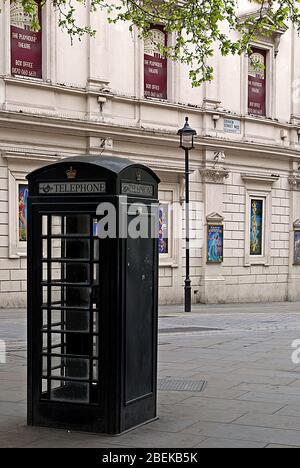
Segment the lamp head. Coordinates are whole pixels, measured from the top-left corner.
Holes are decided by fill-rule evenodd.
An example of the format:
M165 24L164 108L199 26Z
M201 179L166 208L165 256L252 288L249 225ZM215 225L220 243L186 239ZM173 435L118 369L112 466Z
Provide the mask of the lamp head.
M187 116L186 118L184 127L178 131L178 135L180 136L180 147L184 149L185 150L190 150L194 148L194 138L197 134L197 133L189 124L189 120Z

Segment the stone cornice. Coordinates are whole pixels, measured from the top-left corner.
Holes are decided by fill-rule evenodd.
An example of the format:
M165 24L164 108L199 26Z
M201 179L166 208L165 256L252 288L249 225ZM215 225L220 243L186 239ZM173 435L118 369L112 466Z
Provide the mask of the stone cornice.
M253 11L251 11L245 14L240 15L239 19L240 23L246 23L248 20L248 24L252 26L256 22L263 18L267 20L267 24L264 24L262 30L258 36L258 42L260 42L260 38L270 38L273 44L274 48L274 54L275 58L278 56L281 37L285 34L288 29L288 26L284 24L281 27L275 24L272 17L268 12L268 8L264 7L263 10L261 7Z
M26 160L26 163L42 161L47 162L54 162L65 157L71 156L71 154L64 153L45 152L44 150L38 151L28 148L23 148L11 147L0 150L0 155L10 162L21 162ZM150 158L146 155L140 154L138 156L135 154L130 155L130 159L137 162L141 162L144 158L146 164L150 166L154 170L166 173L176 173L183 176L185 172L184 162L180 160L170 159L165 160L158 158ZM191 173L198 169L198 165L191 162L190 167ZM123 155L116 151L111 151L121 157L129 158L127 153Z
M207 223L212 224L223 224L224 220L224 217L221 215L215 212L214 212L206 216Z
M13 161L22 160L26 159L26 161L52 161L54 162L61 159L65 156L60 153L47 153L43 151L35 151L29 148L19 148L5 148L0 151L1 156L9 161Z
M178 103L167 101L142 98L138 98L131 95L122 95L116 91L110 90L103 91L104 87L100 87L101 82L104 85L110 82L103 80L88 80L87 87L83 88L78 85L64 84L57 84L40 80L30 80L2 75L0 78L5 82L12 85L21 86L37 89L44 89L48 91L52 91L64 93L70 93L75 95L84 96L104 97L108 100L115 100L121 102L128 102L134 105L141 105L180 110L191 113L194 113L202 115L207 114L217 114L224 118L237 119L246 122L254 122L262 124L275 126L280 128L291 129L298 129L299 125L292 123L281 122L277 120L266 118L246 115L234 114L228 111L220 109L213 109L209 108L205 105L192 105L188 103ZM55 118L66 118L66 116L53 115L53 113L29 112L24 109L24 113L35 115L39 115L45 118L53 116ZM207 102L218 104L219 101L212 99ZM90 84L94 85L91 88ZM100 88L97 91L96 87ZM14 110L9 111L14 113Z
M268 20L268 24L264 26L264 30L269 33L282 35L288 30L288 26L284 24L282 27L280 27L274 24L274 22L272 18L268 13L268 9L267 8L263 8L263 11L261 7L259 8L240 15L238 20L242 23L250 20L251 25L252 24L257 20L262 17Z
M148 155L138 154L139 155L133 154L129 155L126 153L125 157L130 157L131 160L139 163L145 159L145 164L149 165L154 171L158 171L166 173L176 173L182 177L185 173L185 167L183 162L179 160L169 159L164 160L160 158L152 158L150 159ZM197 165L192 162L190 164L190 172L192 173L198 169L198 165ZM116 151L116 155L120 156L119 155L120 153Z
M88 87L85 89L79 86L73 86L69 84L53 84L53 83L40 80L27 80L25 79L6 76L0 76L0 77L4 82L13 86L23 86L24 88L43 89L48 91L52 91L72 94L79 95L93 95L98 96L101 92L94 89L91 89Z
M244 173L242 174L241 175L242 179L247 182L259 182L272 185L280 179L280 176L278 175L261 174L255 173Z
M149 128L147 129L134 126L113 124L102 120L76 119L54 116L46 116L39 114L0 110L0 124L2 128L23 128L27 131L37 130L42 131L46 130L51 133L68 134L83 136L89 135L104 138L108 137L122 140L125 136L128 141L136 141L136 138L140 138L145 142L149 142L163 146L169 146L173 148L178 146L178 137L175 131ZM251 143L244 141L226 140L222 138L203 137L199 136L195 143L196 150L201 150L205 149L214 150L219 150L220 147L226 151L243 151L247 153L255 152L266 157L281 159L293 159L298 162L300 158L300 154L299 149L268 144Z

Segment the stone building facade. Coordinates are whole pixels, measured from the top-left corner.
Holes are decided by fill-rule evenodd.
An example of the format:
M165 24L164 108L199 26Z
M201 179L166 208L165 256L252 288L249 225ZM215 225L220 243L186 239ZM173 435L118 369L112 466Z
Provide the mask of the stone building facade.
M164 58L146 55L143 42L123 24L108 25L103 11L91 16L83 6L78 12L84 22L99 30L96 39L86 37L72 45L68 36L58 29L56 13L48 5L43 8L41 39L32 39L11 28L10 2L0 1L0 306L24 306L26 302L26 192L26 175L37 167L76 154L101 154L125 157L149 165L161 177L160 302L167 304L182 302L185 256L184 155L179 146L177 130L182 127L186 115L197 132L195 148L191 153L191 274L194 302L210 303L299 300L300 258L300 96L300 61L297 55L300 39L292 28L279 30L255 42L254 50L265 64L265 73L255 74L246 57L220 57L217 51L212 63L215 68L215 81L194 89L190 85L187 67L173 63L164 63ZM35 56L24 58L17 47L30 49L33 42ZM253 4L242 1L240 15L254 9ZM161 27L156 27L156 35L161 38ZM155 82L155 75L160 76L163 82Z

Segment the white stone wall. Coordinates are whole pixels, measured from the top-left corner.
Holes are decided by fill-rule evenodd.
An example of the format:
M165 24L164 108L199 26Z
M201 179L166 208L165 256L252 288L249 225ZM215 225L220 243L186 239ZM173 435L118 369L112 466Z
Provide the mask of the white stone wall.
M8 171L6 163L1 156L0 161L0 299L0 306L17 306L24 305L26 298L26 271L27 265L26 258L9 259L9 236L8 195Z
M204 227L205 227L204 214L202 184L201 177L199 171L192 174L190 186L191 193L190 198L190 276L192 283L192 300L198 302L200 299L200 288L199 279L201 278L202 270L202 265L204 253L204 238L205 234ZM185 277L185 261L186 257L185 246L185 241L182 244L182 253L181 253L183 261L182 280L182 286L183 288ZM182 224L183 228L182 237L185 238L186 234L185 225L186 221L185 210L183 210Z
M225 243L225 256L223 274L226 280L226 288L225 301L230 302L252 302L254 297L257 301L288 300L288 293L287 289L289 269L290 206L290 186L285 174L272 190L272 215L271 224L272 228L271 237L271 260L269 266L257 265L245 266L245 218L246 214L245 195L246 189L239 173L232 173L224 188Z
M260 38L257 45L268 50L268 89L267 118L257 118L247 115L247 60L243 57L222 58L217 52L211 63L215 66L215 80L198 88L191 88L186 67L170 63L168 71L168 101L146 100L143 95L143 45L135 33L130 35L127 24L108 25L103 12L89 18L91 25L99 30L96 39L85 38L72 46L68 37L57 28L55 13L47 6L43 22L43 81L23 80L10 76L9 4L0 0L0 307L24 305L26 301L26 250L16 244L16 184L25 181L26 174L40 166L76 154L102 154L128 157L152 167L161 178L161 200L173 201L172 230L172 256L160 260L160 301L167 304L182 302L185 266L184 154L178 147L177 130L183 125L186 114L197 133L196 148L191 153L191 272L193 300L199 302L231 302L300 300L300 266L293 265L293 223L300 218L300 176L298 171L300 156L298 133L300 126L300 102L294 89L300 84L299 36L291 29L281 37L278 56L275 60L273 38ZM249 190L262 191L270 201L268 240L268 256L262 264L247 264L247 194ZM212 215L224 223L224 262L220 265L207 265L207 219ZM238 119L242 129L238 135L224 132L225 118ZM253 4L243 0L240 4L242 12L254 8ZM223 153L226 159L216 166L214 160L216 153ZM88 11L80 7L82 22L88 19ZM292 186L288 180L295 176Z

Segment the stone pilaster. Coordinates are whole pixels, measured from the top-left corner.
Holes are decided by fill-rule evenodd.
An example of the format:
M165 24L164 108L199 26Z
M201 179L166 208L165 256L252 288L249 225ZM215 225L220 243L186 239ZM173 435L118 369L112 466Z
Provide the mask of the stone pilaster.
M201 302L206 303L223 303L225 300L225 278L222 274L222 264L212 264L208 263L207 241L208 235L208 225L212 224L217 225L222 225L224 220L223 211L224 189L224 184L230 173L225 166L225 154L222 150L218 152L206 151L204 167L200 171L202 175L203 189L204 213L204 236L203 257L202 274L200 292Z
M289 266L288 289L288 301L299 301L300 297L300 292L299 288L300 280L300 265L295 265L294 259L294 255L295 231L300 229L300 173L298 169L298 162L291 162L291 170L289 178L290 190L290 235L289 258Z

